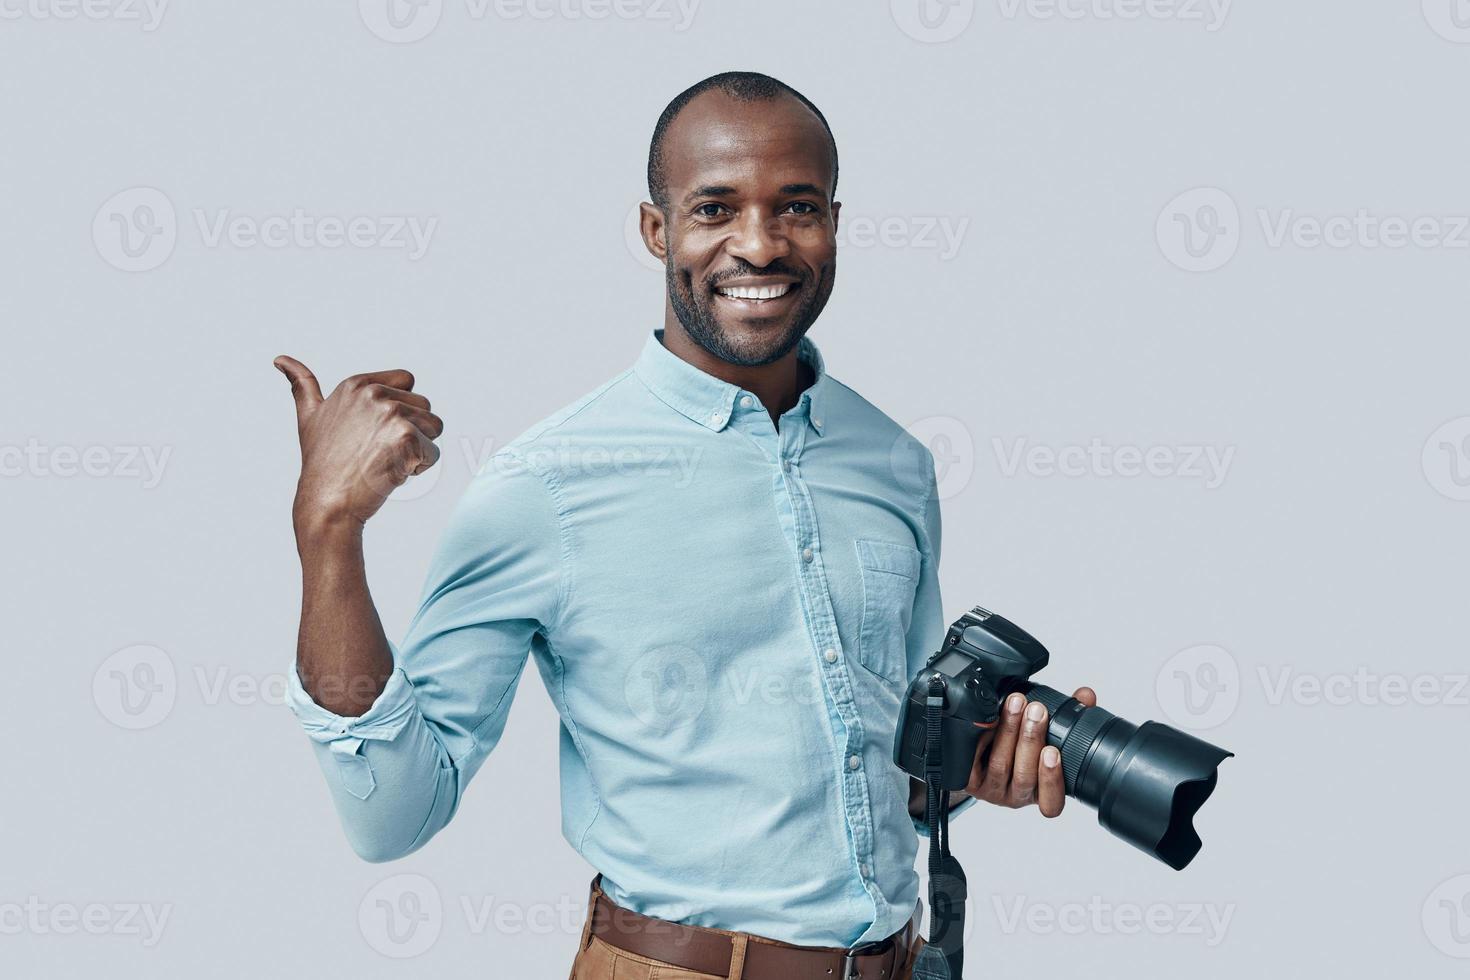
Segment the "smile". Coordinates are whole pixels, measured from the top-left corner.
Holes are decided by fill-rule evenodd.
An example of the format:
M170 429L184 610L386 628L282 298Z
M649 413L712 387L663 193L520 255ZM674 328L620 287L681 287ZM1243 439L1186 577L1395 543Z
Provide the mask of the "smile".
M754 302L763 302L778 299L794 291L796 285L790 282L770 285L753 286L733 285L716 288L717 294L725 298Z

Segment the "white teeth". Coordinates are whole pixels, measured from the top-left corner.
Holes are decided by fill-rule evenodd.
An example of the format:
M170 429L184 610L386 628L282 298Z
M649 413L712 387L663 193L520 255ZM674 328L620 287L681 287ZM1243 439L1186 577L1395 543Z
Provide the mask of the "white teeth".
M738 286L724 287L717 289L718 293L726 297L750 300L763 300L777 298L784 295L793 288L792 284L787 283L778 285L754 287L748 286Z

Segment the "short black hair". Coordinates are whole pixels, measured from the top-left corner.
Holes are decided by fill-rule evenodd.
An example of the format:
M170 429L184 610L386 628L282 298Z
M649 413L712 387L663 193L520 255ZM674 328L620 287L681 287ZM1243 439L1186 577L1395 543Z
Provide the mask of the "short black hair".
M727 71L701 80L677 95L662 112L655 127L650 146L647 169L648 189L654 203L667 212L667 182L664 157L664 143L667 131L684 107L699 94L716 89L738 101L747 102L768 100L787 95L794 97L814 113L826 131L830 146L833 168L831 194L835 194L838 170L836 144L830 126L821 111L808 99L789 85L765 74L742 71Z

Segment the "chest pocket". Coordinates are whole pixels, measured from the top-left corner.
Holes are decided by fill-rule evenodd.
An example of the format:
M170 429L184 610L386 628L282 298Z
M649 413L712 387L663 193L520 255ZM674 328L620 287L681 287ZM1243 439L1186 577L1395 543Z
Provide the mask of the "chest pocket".
M867 669L891 682L900 683L906 679L906 636L911 622L915 595L920 572L921 556L917 548L893 542L858 538L856 544L863 594L861 623L859 633L859 660Z

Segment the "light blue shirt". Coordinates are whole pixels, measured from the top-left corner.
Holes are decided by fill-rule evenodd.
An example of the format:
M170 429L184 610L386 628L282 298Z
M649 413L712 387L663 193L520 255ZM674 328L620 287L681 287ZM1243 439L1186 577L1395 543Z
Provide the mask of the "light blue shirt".
M351 845L367 861L398 859L423 845L452 818L469 783L499 739L529 653L559 713L563 836L597 870L611 899L646 915L810 945L843 946L883 939L906 924L918 897L916 822L908 814L909 782L890 757L899 708L908 680L943 639L944 628L937 574L941 526L932 455L885 414L829 374L809 338L798 349L817 377L776 426L756 395L703 372L664 349L657 331L632 367L510 442L476 474L435 553L419 610L394 654L396 669L376 703L360 718L339 717L314 703L290 669L289 702L313 740Z

